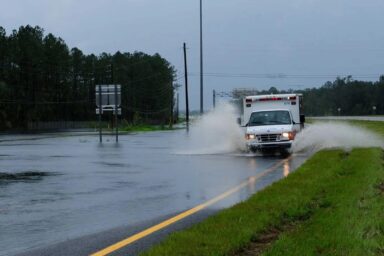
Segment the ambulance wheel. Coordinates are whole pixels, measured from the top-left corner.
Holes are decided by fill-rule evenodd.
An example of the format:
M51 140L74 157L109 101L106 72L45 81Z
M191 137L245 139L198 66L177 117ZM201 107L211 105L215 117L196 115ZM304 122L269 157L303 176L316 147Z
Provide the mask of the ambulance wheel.
M280 155L283 157L288 157L290 154L289 150L285 148L282 148L278 151L280 151Z

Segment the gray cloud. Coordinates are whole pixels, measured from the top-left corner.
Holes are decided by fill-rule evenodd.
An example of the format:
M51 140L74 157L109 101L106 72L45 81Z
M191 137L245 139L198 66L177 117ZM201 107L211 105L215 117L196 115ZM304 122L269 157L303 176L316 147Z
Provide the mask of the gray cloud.
M212 73L235 74L261 74L251 77L205 76L205 107L211 107L211 89L226 90L239 87L267 88L274 85L280 88L293 88L319 86L327 80L334 79L333 75L351 74L357 76L371 74L366 79L375 79L374 75L383 73L384 37L381 26L384 20L383 12L384 0L289 0L205 0L204 5L204 31L205 71ZM122 51L144 51L152 54L158 52L172 63L179 70L179 75L183 74L182 44L184 40L188 44L189 70L197 75L199 68L199 1L161 0L54 0L27 0L23 1L3 0L0 12L0 25L6 28L8 32L25 24L38 25L64 39L70 47L78 47L87 53L94 53ZM199 76L190 76L192 108L198 109ZM288 76L280 76L275 74L285 74Z

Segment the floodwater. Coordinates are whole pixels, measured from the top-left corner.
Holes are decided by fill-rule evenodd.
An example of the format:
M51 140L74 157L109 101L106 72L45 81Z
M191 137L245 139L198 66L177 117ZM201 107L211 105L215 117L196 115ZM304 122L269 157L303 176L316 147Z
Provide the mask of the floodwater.
M44 247L67 240L93 234L124 225L129 225L186 210L210 199L241 183L248 178L261 173L283 159L278 156L264 157L239 153L221 154L181 154L184 144L188 138L187 133L183 130L167 132L154 132L120 136L119 143L115 143L113 136L105 136L103 144L98 143L98 135L64 136L0 136L0 255L12 255ZM275 171L261 178L253 185L245 188L228 199L211 206L220 209L246 199L260 187L283 177L300 165L308 156L295 154L292 160L288 160Z

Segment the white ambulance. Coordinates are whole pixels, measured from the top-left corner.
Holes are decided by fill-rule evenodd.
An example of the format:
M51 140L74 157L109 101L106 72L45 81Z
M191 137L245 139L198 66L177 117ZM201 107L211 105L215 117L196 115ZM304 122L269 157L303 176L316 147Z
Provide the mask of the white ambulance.
M303 114L302 99L302 94L278 94L274 95L267 95L247 96L243 98L241 116L239 121L241 126L245 127L246 146L249 151L255 151L267 149L279 149L283 153L287 151L291 146L296 134L304 127L305 117Z

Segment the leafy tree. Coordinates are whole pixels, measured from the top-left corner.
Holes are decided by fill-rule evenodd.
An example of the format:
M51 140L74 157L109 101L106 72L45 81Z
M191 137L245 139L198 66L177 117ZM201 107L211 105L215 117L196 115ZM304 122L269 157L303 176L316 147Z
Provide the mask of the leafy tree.
M64 40L49 33L45 37L43 28L26 25L14 30L8 37L4 29L0 26L0 123L0 129L12 128L28 128L28 122L78 120L91 120L95 118L95 85L100 84L118 83L122 85L122 96L123 118L132 123L135 113L140 120L157 123L165 123L169 117L174 93L173 83L175 71L173 66L158 54L150 55L141 52L127 53L117 52L113 55L104 52L98 56L92 54L86 55L78 48L69 49Z

